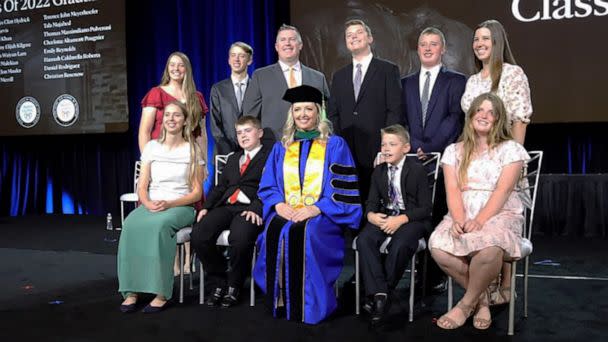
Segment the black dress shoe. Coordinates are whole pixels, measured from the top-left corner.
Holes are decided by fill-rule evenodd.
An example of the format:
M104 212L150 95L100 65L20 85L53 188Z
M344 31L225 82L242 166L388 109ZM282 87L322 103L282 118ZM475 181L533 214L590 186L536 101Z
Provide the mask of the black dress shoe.
M227 292L224 296L221 302L221 307L223 308L227 308L232 306L238 303L239 295L239 289L234 287L228 287L228 291Z
M127 305L123 304L120 305L120 311L123 313L130 313L135 311L136 309L136 303L132 303Z
M373 297L365 297L363 303L361 307L366 313L371 314L372 314L374 308L374 304Z
M389 311L391 303L388 295L382 294L375 294L373 301L373 310L371 316L371 320L372 324L378 324L382 322Z
M206 305L209 306L214 307L219 305L223 298L224 294L224 289L220 287L217 287L209 297L206 302Z

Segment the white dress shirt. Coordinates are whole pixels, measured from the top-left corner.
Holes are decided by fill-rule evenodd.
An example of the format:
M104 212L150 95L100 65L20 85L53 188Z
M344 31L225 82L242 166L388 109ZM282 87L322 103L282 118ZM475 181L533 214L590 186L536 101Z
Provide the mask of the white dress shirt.
M249 76L247 74L246 77L239 81L235 76L236 75L231 75L231 79L234 91L235 91L235 96L239 95L238 94L238 83L241 83L241 93L244 99L245 90L247 89L247 88ZM242 98L241 101L243 100Z
M262 145L259 146L250 151L245 151L239 160L239 171L242 166L245 162L248 154L251 162L257 153L261 150L262 146ZM239 191L238 195L237 196L237 202L240 203L245 204L249 204L252 202L251 201L243 191Z
M360 61L356 61L355 59L352 60L353 66L353 73L352 77L354 82L355 77L357 69L356 66L358 64L362 64L361 69L362 75L361 80L362 84L365 77L365 76L370 64L373 57L373 53L371 53Z
M401 160L396 166L397 167L393 181L393 186L396 192L399 208L401 210L405 210L405 207L402 194L401 183L401 177L402 171L406 156L404 156ZM390 166L393 164L387 164L387 178L390 182ZM393 209L390 204L386 207L389 209Z
M430 71L429 92L428 97L429 95L429 102L431 97L434 84L441 69L442 65L441 63L431 68L426 68L423 66L421 66L419 81L419 96L422 100L422 95L426 78L426 71Z
M301 64L299 61L294 65L293 65L296 82L296 86L298 86L302 85L302 71ZM286 64L279 60L278 62L280 66L286 80L287 85L289 86L290 82L290 66Z

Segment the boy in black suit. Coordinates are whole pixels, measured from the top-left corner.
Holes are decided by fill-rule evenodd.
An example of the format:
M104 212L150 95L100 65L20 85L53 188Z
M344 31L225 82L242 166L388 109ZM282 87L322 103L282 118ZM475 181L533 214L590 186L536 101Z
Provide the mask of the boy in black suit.
M250 269L250 262L255 241L262 228L262 204L257 195L258 187L271 146L261 145L261 139L264 134L259 120L252 116L241 116L235 124L237 140L242 150L230 155L217 184L209 194L198 216L191 235L191 244L204 265L210 280L216 288L206 302L210 306L230 307L238 302L239 292ZM225 259L216 246L216 240L224 229L230 229L228 255L230 262L230 269L227 273Z
M390 308L390 292L395 288L411 258L417 250L418 241L431 226L432 196L428 185L427 174L422 165L414 158L406 158L406 154L410 151L409 135L402 125L392 125L381 130L381 150L386 162L377 166L373 171L368 199L366 203L366 216L368 221L363 230L358 236L357 247L360 254L362 278L367 298L363 309L370 310L372 323L380 322ZM389 236L393 237L388 247L389 252L383 266L379 249L382 243Z

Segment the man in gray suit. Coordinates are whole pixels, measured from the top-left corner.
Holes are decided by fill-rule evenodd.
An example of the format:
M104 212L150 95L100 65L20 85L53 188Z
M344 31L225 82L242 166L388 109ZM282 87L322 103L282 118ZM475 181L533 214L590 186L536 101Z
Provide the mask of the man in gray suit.
M297 28L287 25L282 25L278 31L275 46L279 59L277 63L258 69L254 72L243 101L243 113L257 117L262 121L262 127L271 129L276 139L280 139L282 135L282 128L285 123L288 111L291 104L281 98L287 89L305 84L316 88L324 94L325 98L329 98L329 91L325 76L320 72L302 65L299 60L299 55L303 45L301 36Z
M227 154L239 149L234 127L237 120L242 114L242 106L244 95L249 83L249 77L247 72L247 68L252 62L253 48L247 44L242 42L234 42L229 49L228 63L231 69L231 76L214 84L211 89L210 95L211 119L211 126L216 148L216 154Z

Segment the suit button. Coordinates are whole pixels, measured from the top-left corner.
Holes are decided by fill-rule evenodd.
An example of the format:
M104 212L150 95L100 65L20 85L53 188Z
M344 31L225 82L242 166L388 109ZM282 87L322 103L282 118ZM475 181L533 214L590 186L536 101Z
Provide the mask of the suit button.
M353 112L353 115L358 115L358 112Z

